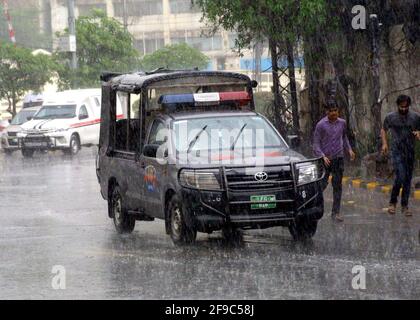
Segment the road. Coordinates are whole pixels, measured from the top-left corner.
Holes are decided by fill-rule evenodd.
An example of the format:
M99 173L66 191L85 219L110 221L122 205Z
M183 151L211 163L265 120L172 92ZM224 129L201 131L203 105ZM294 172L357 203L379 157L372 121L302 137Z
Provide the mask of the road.
M408 219L399 213L391 217L384 211L388 198L380 193L367 193L362 189L345 188L343 198L344 223L334 223L328 216L331 206L331 188L326 189L326 213L313 240L305 243L294 242L286 229L280 227L244 232L243 241L236 244L224 242L220 233L200 234L194 246L176 247L165 233L163 221L138 222L132 235L118 235L107 215L107 205L100 195L94 168L95 148L85 148L74 158L65 157L61 152L37 155L32 159L23 159L18 152L10 157L0 156L0 299L405 299L420 299L420 202L412 201L413 217ZM366 274L365 289L354 287L355 277L364 275L357 266L362 266ZM57 274L65 280L65 289L57 289Z

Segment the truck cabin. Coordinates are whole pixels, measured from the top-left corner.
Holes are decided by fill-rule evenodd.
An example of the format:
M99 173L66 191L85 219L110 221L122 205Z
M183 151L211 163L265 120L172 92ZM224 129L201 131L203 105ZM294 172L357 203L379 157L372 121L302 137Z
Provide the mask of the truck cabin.
M105 73L101 76L102 84L102 101L100 139L99 143L100 148L105 147L107 151L115 152L122 156L128 156L139 153L143 148L150 121L160 114L169 114L175 112L196 112L212 110L226 110L239 109L254 110L253 93L252 89L258 84L245 75L230 72L190 71L171 71L159 70L151 73L116 74L112 73ZM117 116L117 110L122 110L122 114Z

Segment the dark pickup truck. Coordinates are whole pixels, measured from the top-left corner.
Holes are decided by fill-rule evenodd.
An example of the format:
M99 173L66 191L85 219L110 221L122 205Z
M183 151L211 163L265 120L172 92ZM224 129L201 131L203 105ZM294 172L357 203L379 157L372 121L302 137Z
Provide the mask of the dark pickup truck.
M209 233L220 229L226 237L234 235L238 230L282 226L288 227L295 240L310 238L315 234L318 220L323 216L324 208L321 181L325 176L321 159L309 159L290 149L284 139L267 119L254 111L253 88L257 85L245 75L227 72L181 71L158 70L150 73L118 74L103 74L100 138L96 169L102 195L108 202L108 216L113 219L117 231L121 233L132 232L136 220L150 221L156 218L164 219L167 232L176 244L194 242L197 232ZM123 110L123 116L117 117L117 107Z

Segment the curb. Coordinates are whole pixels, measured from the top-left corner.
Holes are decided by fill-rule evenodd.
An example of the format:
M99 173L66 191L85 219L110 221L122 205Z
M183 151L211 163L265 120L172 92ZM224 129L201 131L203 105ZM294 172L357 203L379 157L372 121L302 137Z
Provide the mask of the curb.
M347 176L343 176L342 183L344 185L351 186L354 188L359 188L364 189L370 192L377 192L387 194L391 192L392 188L391 184L375 182L376 181L366 181L360 178L354 178ZM410 197L416 200L420 200L420 189L416 189L411 192ZM329 179L329 183L331 183L332 178L330 175ZM400 195L401 195L402 190L401 188Z

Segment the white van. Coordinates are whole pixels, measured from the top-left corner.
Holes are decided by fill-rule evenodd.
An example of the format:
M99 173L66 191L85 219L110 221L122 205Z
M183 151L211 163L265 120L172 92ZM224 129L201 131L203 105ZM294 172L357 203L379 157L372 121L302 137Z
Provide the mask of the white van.
M66 153L72 155L77 154L82 145L97 145L99 142L100 112L101 106L101 89L83 89L79 90L69 90L55 93L45 97L41 109L36 113L32 119L22 125L22 130L18 135L23 157L31 157L36 150L50 150L61 149Z

